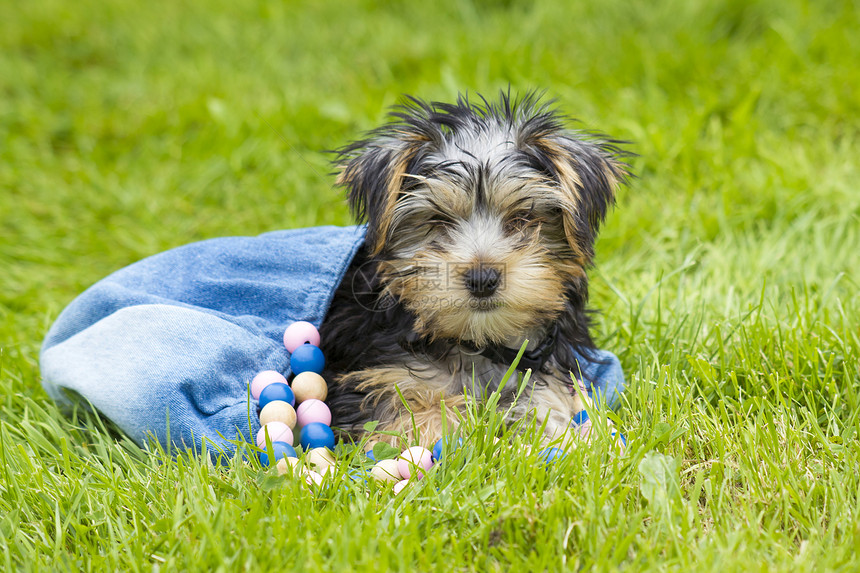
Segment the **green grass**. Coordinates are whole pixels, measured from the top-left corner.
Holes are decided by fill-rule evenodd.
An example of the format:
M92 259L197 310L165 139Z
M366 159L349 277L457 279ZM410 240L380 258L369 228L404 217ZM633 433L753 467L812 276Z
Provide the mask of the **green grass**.
M860 544L860 294L860 34L860 9L856 2L753 2L492 1L426 3L322 2L66 2L4 3L0 37L0 568L94 570L468 570L651 569L824 571L856 569ZM514 91L545 87L563 109L590 127L633 142L635 179L604 227L592 280L598 340L622 359L630 387L615 418L631 442L626 457L614 457L604 436L547 470L521 447L494 446L479 425L467 425L471 448L403 497L336 484L316 493L237 461L218 469L197 458L143 452L96 418L62 416L40 387L37 352L49 324L75 295L103 276L145 256L195 240L310 225L351 223L323 154L376 125L402 92L449 101L460 91L491 93L510 85Z

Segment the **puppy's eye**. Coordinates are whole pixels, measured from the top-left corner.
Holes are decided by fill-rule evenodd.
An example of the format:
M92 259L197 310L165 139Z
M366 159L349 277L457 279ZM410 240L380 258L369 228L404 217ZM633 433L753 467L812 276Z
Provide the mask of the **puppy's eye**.
M521 231L532 221L532 214L531 210L522 210L514 213L506 220L504 228L507 233L512 233Z

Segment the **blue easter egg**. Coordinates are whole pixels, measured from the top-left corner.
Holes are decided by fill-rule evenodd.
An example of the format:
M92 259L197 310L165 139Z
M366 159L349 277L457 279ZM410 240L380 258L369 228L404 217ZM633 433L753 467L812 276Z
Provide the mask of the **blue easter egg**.
M298 456L296 451L293 446L284 442L276 441L272 443L272 447L275 463L282 458L290 457L297 458ZM260 462L264 467L268 467L270 464L268 454L267 452L261 452L259 455Z
M261 409L271 402L276 401L283 401L288 403L292 406L295 406L295 397L293 391L287 384L281 383L272 383L267 386L261 391L259 399L259 405Z
M318 374L322 373L325 365L325 359L321 349L306 342L294 350L290 358L290 368L294 374L299 374L303 372L314 372Z
M564 451L559 448L551 447L543 450L538 454L539 458L544 460L547 465L554 463L558 459L563 459L565 455Z
M333 432L330 427L320 422L312 422L303 427L301 431L300 440L301 445L304 450L308 450L314 448L327 448L333 450L335 445L335 438Z
M573 424L578 425L582 425L590 419L586 410L582 410L574 415L571 420Z
M432 450L432 458L435 463L442 458L443 450L448 454L452 453L463 446L464 441L460 437L457 444L450 444L450 438L445 438L443 437L437 441Z

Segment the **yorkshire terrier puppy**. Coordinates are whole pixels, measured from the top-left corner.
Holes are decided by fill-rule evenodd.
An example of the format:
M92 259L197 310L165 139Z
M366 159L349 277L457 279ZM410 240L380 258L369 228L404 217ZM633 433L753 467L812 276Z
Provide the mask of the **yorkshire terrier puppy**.
M530 342L518 368L532 370L528 386L512 409L517 417L533 414L551 439L564 438L573 416L583 409L578 357L588 357L595 347L589 332L587 268L591 265L597 231L628 172L619 142L567 129L563 116L533 93L517 100L502 92L498 101L472 102L461 96L455 104L429 103L413 98L393 110L390 122L340 150L336 162L353 214L367 225L366 241L337 291L321 331L326 356L333 424L346 432L360 434L366 421L380 420L379 429L411 435L417 429L421 444L432 444L442 435L442 401L449 429L455 426L466 399L479 400L499 389L503 408L512 406L517 389L516 375L501 390L499 384L525 340Z

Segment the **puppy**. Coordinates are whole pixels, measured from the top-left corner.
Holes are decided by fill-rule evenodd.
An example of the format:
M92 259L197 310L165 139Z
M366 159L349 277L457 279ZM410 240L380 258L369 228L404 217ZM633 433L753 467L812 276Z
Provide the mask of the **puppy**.
M367 226L366 242L337 290L321 331L327 365L333 423L346 433L361 434L366 421L379 420L378 430L398 432L429 446L443 434L443 402L449 430L456 425L467 399L479 401L498 389L503 407L518 417L532 414L545 426L548 439L566 438L574 416L584 408L579 360L589 358L595 349L589 330L587 270L592 262L597 231L628 172L620 142L566 129L564 117L532 92L518 100L503 92L496 101L470 101L462 95L454 105L410 98L391 112L390 122L337 152L338 184L345 188L352 213ZM532 369L526 390L514 404L518 384L516 375L498 387L525 340L530 341L518 370Z

